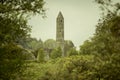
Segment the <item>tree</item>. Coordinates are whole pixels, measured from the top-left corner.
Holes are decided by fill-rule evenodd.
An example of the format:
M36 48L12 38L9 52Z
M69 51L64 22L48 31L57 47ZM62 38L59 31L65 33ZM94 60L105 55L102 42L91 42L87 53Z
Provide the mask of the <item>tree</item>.
M44 44L44 48L48 49L52 49L56 48L57 44L55 40L51 39L49 39L45 41Z
M30 32L30 27L31 26L27 25L27 21L31 14L38 14L36 13L43 14L44 12L44 7L43 9L44 1L42 0L0 0L0 55L4 58L0 58L0 79L3 80L10 80L17 75L14 75L18 73L21 68L19 67L23 65L23 63L19 63L21 62L19 60L24 61L23 60L21 57L19 58L20 54L19 53L23 54L21 53L23 52L18 50L20 49L21 51L21 48L20 48L16 50L17 46L17 44L21 38L25 38L27 37L29 32ZM19 59L18 61L17 58ZM11 59L12 57L12 61ZM13 68L12 66L13 64ZM4 56L6 57L3 57Z
M57 58L62 56L62 51L60 47L53 49L51 53L50 52L50 57L53 59Z
M10 43L7 45L3 45L5 46L0 47L0 80L7 80L12 79L19 76L20 74L19 75L16 73L21 73L22 72L22 68L24 67L23 63L24 65L24 59L23 61L24 57L22 53L23 49L22 49L18 46L14 45L16 44ZM16 74L18 75L15 75Z
M37 59L38 51L41 47L42 49L43 47L43 43L41 39L39 40L35 39L37 38L28 37L27 38L21 39L20 39L18 44L20 45L25 49L33 54L34 54L34 55Z
M94 62L93 60L93 56L83 55L85 56L74 56L61 58L55 59L53 62L52 59L50 63L50 60L47 64L46 62L45 70L43 72L42 70L42 75L39 75L39 80L98 80L95 76L95 74L93 66L96 66L92 63Z
M3 0L1 1L0 2L0 27L1 25L0 29L0 33L1 41L2 44L7 42L14 41L12 40L16 41L17 40L18 42L19 38L20 38L24 36L29 32L30 28L31 27L27 25L27 19L28 19L27 17L31 14L41 13L41 15L44 11L43 6L44 3L43 0L33 0L35 1L29 0L23 0L25 1L17 0Z
M78 55L78 51L74 48L72 48L67 52L67 56Z
M89 54L93 53L94 47L91 41L89 40L85 40L87 41L84 41L83 45L80 46L80 52L78 53L83 54ZM92 52L91 53L91 51L92 51Z
M120 24L119 26L120 16L119 12L120 10L120 4L118 3L113 4L111 0L95 0L99 5L100 3L100 7L102 10L102 15L100 19L99 20L98 24L96 26L96 31L94 35L94 37L93 37L88 41L85 42L84 45L81 46L81 53L83 50L86 54L86 52L91 54L92 53L97 53L103 55L108 54L112 54L118 52L119 54L119 48L120 44L119 41L120 43L120 38L118 37L120 28L119 29Z
M112 1L110 0L105 0L107 1L101 0L101 1L99 0L95 0L102 6L99 6L103 8L103 14L104 14L105 14L105 10L107 11L106 15L104 15L102 16L102 17L99 21L97 26L95 36L97 37L96 41L102 42L105 46L104 45L104 49L107 51L105 52L110 54L118 52L119 54L119 50L118 47L120 46L119 44L120 38L118 37L120 28L119 29L120 24L119 26L120 16L119 12L120 10L120 4L118 3L112 4Z
M0 7L1 5L0 10L0 14L1 12L4 16L4 13L6 16L6 13L10 14L11 13L15 13L16 12L21 14L32 13L40 13L44 12L43 5L44 5L44 1L42 0L33 0L35 1L31 0L23 0L25 1L17 0L1 0L0 3Z
M101 0L96 0L101 6L103 9L103 14L105 14L105 10L107 11L106 15L102 16L102 17L99 22L97 26L96 32L95 36L98 38L94 41L98 41L104 44L104 49L102 51L104 50L104 57L102 53L101 56L99 56L102 61L104 61L104 63L100 69L99 72L100 70L101 79L106 80L118 80L120 79L119 75L120 75L119 71L118 73L120 65L118 65L119 63L120 58L119 60L120 54L119 55L120 50L119 48L120 44L120 36L119 38L120 32L119 34L120 28L120 23L119 25L120 19L120 3L117 3L119 2L113 4L112 1L113 0L108 0L104 1L104 0L99 1Z
M120 27L119 23L120 21L120 3L112 3L112 0L95 0L99 5L100 3L100 7L102 10L102 16L99 20L99 21L96 27L96 31L94 37L90 39L90 41L85 42L81 47L81 51L79 52L88 53L90 52L90 54L96 53L95 56L95 60L94 64L96 64L94 68L96 73L96 75L99 79L100 80L118 80L120 79L119 74L120 76L119 69L120 65L118 65L119 63L120 57L119 59L120 53L119 55L120 49L119 50L120 43L120 39L119 35Z
M45 60L45 53L43 49L39 49L37 59L38 62L44 62Z

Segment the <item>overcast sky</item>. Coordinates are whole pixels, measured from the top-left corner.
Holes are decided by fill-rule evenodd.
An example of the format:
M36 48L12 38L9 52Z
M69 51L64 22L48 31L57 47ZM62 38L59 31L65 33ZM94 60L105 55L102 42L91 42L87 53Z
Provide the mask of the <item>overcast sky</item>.
M44 0L46 1L45 8L47 9L46 14L47 18L44 19L40 16L36 16L32 17L30 21L29 20L29 24L33 26L31 36L36 38L38 39L42 39L44 41L48 39L54 39L55 41L56 35L56 18L59 12L60 11L61 11L64 17L65 38L65 40L72 40L75 46L78 47L86 40L93 36L93 34L95 31L95 25L96 25L98 20L100 16L100 9L99 9L97 4L93 2L95 0Z

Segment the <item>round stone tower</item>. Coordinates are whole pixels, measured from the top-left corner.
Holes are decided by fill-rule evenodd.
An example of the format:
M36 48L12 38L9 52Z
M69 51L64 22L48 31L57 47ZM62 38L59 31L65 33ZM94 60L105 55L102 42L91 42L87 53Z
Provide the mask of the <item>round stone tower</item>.
M59 13L56 20L56 41L58 45L58 47L60 47L62 51L62 56L64 56L64 18L61 12L59 12Z

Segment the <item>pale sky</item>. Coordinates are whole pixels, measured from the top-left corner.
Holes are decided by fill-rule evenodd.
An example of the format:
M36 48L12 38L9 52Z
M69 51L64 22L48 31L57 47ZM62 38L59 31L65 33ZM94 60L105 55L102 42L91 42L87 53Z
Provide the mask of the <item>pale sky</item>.
M31 36L36 38L38 39L42 39L44 41L48 39L52 39L56 40L56 18L60 10L62 12L64 19L64 26L65 32L64 30L65 36L65 40L71 40L77 48L81 45L83 44L83 42L93 36L93 34L95 31L95 25L96 25L98 20L100 17L100 10L97 4L93 2L95 0L44 0L46 1L45 8L47 9L46 14L47 18L44 19L40 16L36 16L32 17L30 21L29 20L29 24L33 26Z

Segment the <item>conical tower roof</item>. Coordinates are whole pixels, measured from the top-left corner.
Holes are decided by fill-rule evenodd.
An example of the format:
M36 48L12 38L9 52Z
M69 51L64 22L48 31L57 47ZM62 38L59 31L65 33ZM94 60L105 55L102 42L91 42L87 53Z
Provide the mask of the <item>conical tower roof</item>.
M60 11L57 17L58 18L63 18L62 12Z

